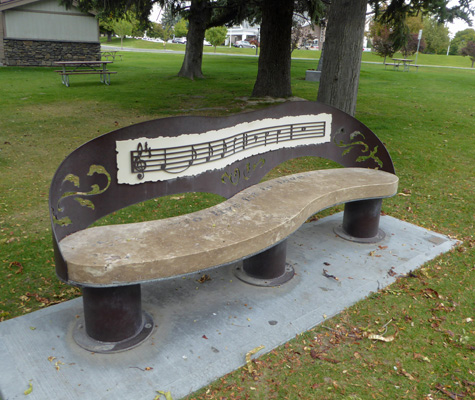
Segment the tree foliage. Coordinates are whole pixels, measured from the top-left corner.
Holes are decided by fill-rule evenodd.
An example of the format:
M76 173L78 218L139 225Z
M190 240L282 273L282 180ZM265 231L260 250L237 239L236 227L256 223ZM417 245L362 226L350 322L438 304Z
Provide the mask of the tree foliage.
M392 57L398 49L393 38L391 34L392 29L388 25L380 24L382 23L373 22L370 27L370 32L372 39L372 48L375 53L380 56L384 58L384 63L386 63L386 57Z
M450 54L453 55L461 54L461 49L466 46L466 44L470 41L471 41L475 42L475 29L469 28L462 31L457 32L454 37L452 41L451 40Z
M216 53L216 47L219 45L223 44L227 35L227 29L224 25L219 27L215 27L211 28L206 31L205 36L206 40L213 46L214 46L214 50Z
M469 41L465 47L461 49L461 52L462 56L469 56L472 62L471 68L472 67L473 69L475 62L475 42L473 41Z
M175 24L174 29L175 38L176 37L186 37L188 32L188 26L187 21L183 18L182 18Z
M123 17L112 21L111 25L113 30L116 35L120 37L121 41L121 48L123 48L123 41L124 37L128 36L132 36L134 34L134 30L138 30L139 25L139 21L135 18L133 14L127 12Z
M426 53L445 54L448 48L450 41L448 29L445 25L439 22L434 18L424 18L424 37L427 45L425 51Z
M154 38L163 38L164 30L162 24L154 22L152 22L150 27L146 32L147 37Z
M422 37L419 43L418 34L419 33L411 33L408 38L406 45L401 48L400 50L403 55L403 56L407 57L416 53L419 44L419 50L420 52L424 52L426 45L425 39Z

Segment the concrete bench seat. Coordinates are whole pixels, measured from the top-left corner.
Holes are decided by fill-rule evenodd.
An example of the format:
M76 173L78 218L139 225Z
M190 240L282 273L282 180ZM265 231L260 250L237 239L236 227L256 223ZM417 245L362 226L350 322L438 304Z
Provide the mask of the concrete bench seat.
M235 274L241 281L258 286L275 286L284 284L294 276L294 268L286 263L287 238L316 212L337 204L345 204L342 225L335 231L342 239L372 244L385 236L379 228L382 199L396 194L398 181L390 156L384 145L369 128L354 118L333 107L314 102L299 101L225 117L173 117L144 122L102 135L79 147L66 157L56 172L51 184L49 203L57 275L62 281L82 288L84 312L74 331L75 342L87 350L106 353L126 350L143 342L154 330L154 317L141 307L141 283L170 278L236 262ZM169 195L200 192L212 193L225 197L225 201L208 209L167 219L118 225L90 226L102 217L137 203ZM265 175L285 161L305 156L318 157L337 162L342 168L311 171L265 181Z
M223 203L201 211L168 219L120 225L114 225L89 228L70 235L59 243L69 269L70 283L92 286L114 286L168 278L238 261L256 254L279 243L299 228L310 216L330 206L357 200L389 197L396 193L398 180L397 176L382 171L356 168L320 170L275 179L258 184L242 191Z

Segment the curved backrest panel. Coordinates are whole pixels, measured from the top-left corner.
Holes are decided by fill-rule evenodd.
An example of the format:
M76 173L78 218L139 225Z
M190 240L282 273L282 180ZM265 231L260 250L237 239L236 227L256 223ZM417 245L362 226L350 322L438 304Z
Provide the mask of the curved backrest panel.
M335 108L320 103L303 101L291 102L261 110L224 117L201 117L187 116L158 119L134 125L111 132L94 139L75 150L65 159L56 172L51 185L49 203L56 257L57 272L60 278L67 280L67 271L57 245L60 240L70 234L86 228L95 221L112 212L136 203L158 197L182 192L212 192L228 198L247 187L259 182L266 173L276 166L287 160L303 156L316 156L335 161L345 167L358 167L375 168L394 173L393 163L385 147L372 131L353 117Z

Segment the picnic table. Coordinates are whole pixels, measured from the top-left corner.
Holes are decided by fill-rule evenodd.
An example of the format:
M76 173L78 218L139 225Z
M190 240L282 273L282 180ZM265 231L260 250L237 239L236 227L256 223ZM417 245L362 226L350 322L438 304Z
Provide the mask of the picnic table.
M110 85L110 74L114 74L118 71L111 71L107 69L107 65L113 63L113 61L101 61L58 61L53 64L63 67L61 68L63 69L55 71L61 74L62 82L65 86L69 87L69 75L76 75L99 74L101 83L105 83L106 85Z
M107 50L109 51L101 51L101 58L106 58L106 60L108 60L110 56L115 62L115 57L118 56L120 57L120 60L122 60L122 58L121 54L118 54L117 55L118 51L111 51Z
M407 72L409 71L410 64L415 61L411 59L399 58L395 58L391 59L395 62L395 68L399 68L399 64L403 64L403 70Z

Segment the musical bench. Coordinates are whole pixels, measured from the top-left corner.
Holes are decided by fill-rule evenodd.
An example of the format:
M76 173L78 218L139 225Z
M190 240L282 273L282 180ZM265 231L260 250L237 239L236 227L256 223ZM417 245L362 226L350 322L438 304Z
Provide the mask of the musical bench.
M140 284L236 263L235 275L243 281L258 286L279 286L293 277L294 271L286 262L286 239L312 215L330 206L346 203L342 224L335 232L345 239L373 243L385 236L378 228L382 199L396 194L398 182L390 156L381 141L365 126L354 118L334 108L314 102L291 102L263 110L223 117L174 117L155 120L123 128L96 138L73 151L58 168L51 184L49 201L57 275L63 281L81 287L83 292L84 317L74 329L74 338L81 347L94 352L117 352L136 346L147 338L153 330L153 317L142 308ZM226 200L215 206L189 214L161 220L90 227L92 223L113 212L142 201L185 192L209 192L223 196ZM316 156L339 162L344 168L312 171L261 181L266 174L284 161L303 156Z

